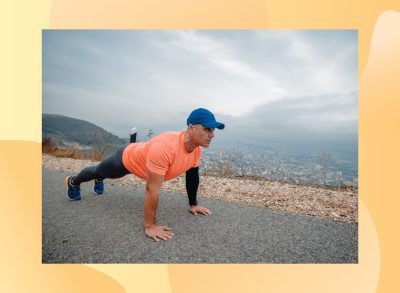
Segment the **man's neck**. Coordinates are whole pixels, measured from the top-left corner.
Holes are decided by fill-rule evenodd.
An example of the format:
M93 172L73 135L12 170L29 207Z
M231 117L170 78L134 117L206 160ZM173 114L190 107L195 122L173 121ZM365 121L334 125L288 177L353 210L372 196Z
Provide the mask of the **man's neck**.
M185 131L184 140L184 146L187 152L190 153L198 146L194 144L191 139L190 136L187 131Z

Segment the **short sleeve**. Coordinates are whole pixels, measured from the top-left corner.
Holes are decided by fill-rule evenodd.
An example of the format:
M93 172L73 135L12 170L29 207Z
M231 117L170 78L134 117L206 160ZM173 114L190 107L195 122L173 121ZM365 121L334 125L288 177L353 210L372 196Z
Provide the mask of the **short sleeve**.
M196 154L195 163L193 167L194 168L199 167L202 154L202 149L201 147L197 147L199 148L195 151L197 152Z
M165 175L167 171L173 160L174 155L169 146L159 142L156 142L151 145L147 155L146 162L146 168L151 172L161 175Z

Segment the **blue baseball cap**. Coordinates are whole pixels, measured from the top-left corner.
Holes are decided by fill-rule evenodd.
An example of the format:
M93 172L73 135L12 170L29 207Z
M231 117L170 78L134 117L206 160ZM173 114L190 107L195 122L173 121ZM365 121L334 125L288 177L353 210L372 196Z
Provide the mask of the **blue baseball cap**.
M192 111L187 120L187 125L192 124L192 125L199 124L203 125L204 127L211 128L217 128L222 130L225 126L223 123L217 122L213 114L208 110L203 108L200 108L193 111Z

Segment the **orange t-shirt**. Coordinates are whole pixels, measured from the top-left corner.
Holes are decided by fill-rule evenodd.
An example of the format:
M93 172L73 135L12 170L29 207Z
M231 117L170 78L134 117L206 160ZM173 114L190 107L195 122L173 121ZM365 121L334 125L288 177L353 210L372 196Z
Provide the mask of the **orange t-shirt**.
M132 143L127 146L123 152L122 159L124 165L127 170L142 179L146 179L147 170L157 174L165 176L165 181L172 179L184 173L192 167L198 167L201 157L202 151L202 147L197 147L190 153L187 152L184 146L184 139L185 131L181 132L166 132L159 135L146 142Z

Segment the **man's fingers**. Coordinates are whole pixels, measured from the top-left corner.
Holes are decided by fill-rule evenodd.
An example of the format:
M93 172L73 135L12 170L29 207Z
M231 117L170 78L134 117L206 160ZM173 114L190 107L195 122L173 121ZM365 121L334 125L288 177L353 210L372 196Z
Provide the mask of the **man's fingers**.
M171 232L170 231L171 229L169 227L165 226L161 226L161 231L160 231L156 234L157 236L158 237L164 240L166 240L170 239L175 235Z
M199 215L197 214L206 215L210 215L211 213L212 212L208 209L204 207L196 206L198 207L191 208L190 211L193 215Z
M159 234L163 237L167 237L166 238L171 239L172 238L174 234L169 232L164 232L166 233ZM163 239L165 240L167 239Z
M207 209L205 208L199 211L199 212L204 215L209 215L212 213Z
M161 240L166 240L171 239L173 235L163 234L156 234L158 235L154 235L150 237L153 241L159 242L161 238Z
M158 242L161 240L168 240L174 237L174 233L170 232L170 227L166 226L156 226L156 227L148 229L145 233L146 235L147 236L153 240Z
M172 238L173 236L173 234L171 233L161 233L163 234L158 234L157 237L161 238L163 240L167 240Z

